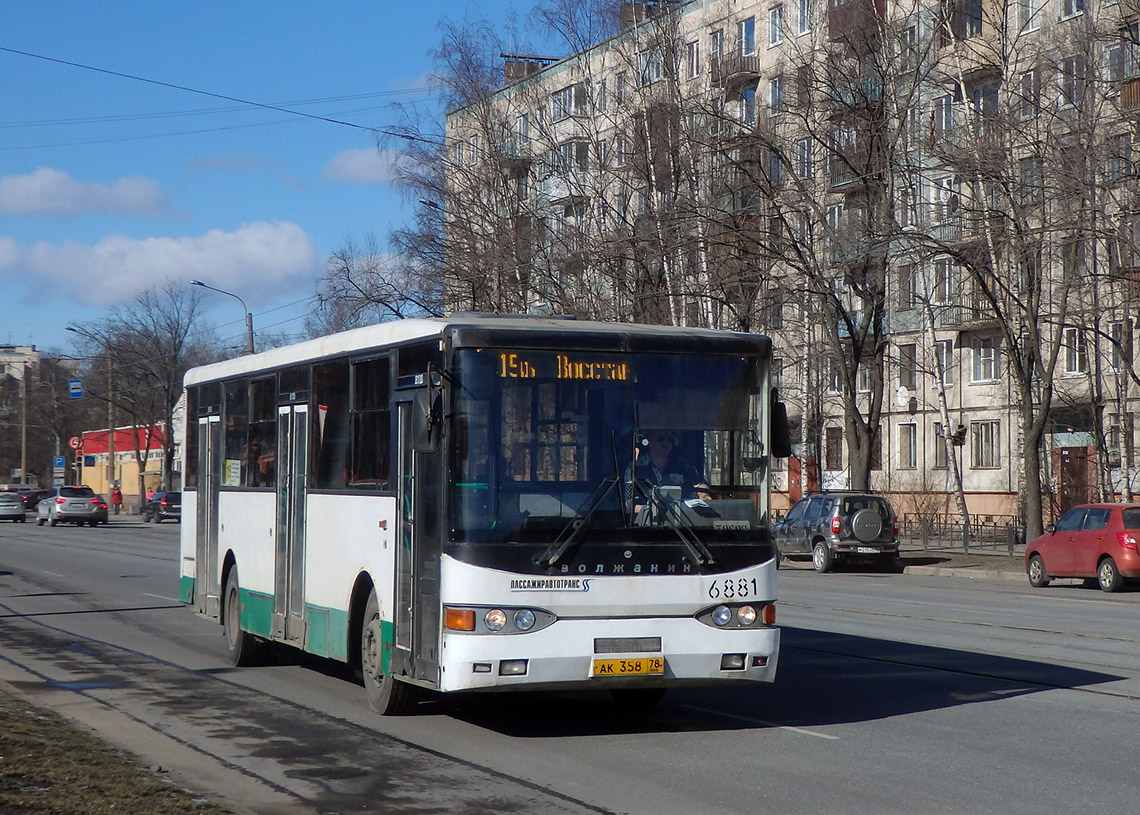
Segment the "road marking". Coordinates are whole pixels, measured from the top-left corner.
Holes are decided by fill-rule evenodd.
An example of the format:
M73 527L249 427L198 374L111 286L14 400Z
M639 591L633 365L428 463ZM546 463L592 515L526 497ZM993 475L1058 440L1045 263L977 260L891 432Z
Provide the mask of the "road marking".
M771 728L775 728L828 740L840 740L840 737L798 727L777 725L765 720L694 706L682 705L682 708L702 713L738 720Z
M182 601L178 598L174 598L150 593L144 593L144 596L150 597L163 600L179 603Z
M63 578L67 576L65 575L45 570L41 573L48 575L56 577Z

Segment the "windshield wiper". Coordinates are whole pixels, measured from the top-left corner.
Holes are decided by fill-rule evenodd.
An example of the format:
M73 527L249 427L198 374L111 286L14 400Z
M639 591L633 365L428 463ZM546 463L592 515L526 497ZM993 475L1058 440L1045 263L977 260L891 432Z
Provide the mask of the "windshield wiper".
M692 526L686 520L680 510L681 502L661 493L658 489L647 481L634 481L634 488L648 499L648 504L641 511L653 513L651 519L656 518L662 520L675 532L682 543L688 550L698 565L711 565L716 563L716 559L711 552L692 531Z
M579 541L583 532L588 526L588 522L607 495L620 484L620 478L611 476L602 479L576 511L574 516L552 544L553 553L549 548L537 561L538 565L544 568L552 566L564 557Z

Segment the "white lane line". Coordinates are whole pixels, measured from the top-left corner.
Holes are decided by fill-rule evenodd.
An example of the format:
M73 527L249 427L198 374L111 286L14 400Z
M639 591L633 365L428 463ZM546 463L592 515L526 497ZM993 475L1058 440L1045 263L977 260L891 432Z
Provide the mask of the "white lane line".
M771 728L775 728L828 740L839 740L840 737L802 728L791 726L781 726L765 720L709 709L685 705L681 705L682 708L702 713L738 720Z
M180 603L182 601L178 598L173 598L161 595L154 594L150 593L144 593L144 596L150 597L158 599L165 600L172 602Z
M45 570L41 573L48 575L64 579L65 575Z

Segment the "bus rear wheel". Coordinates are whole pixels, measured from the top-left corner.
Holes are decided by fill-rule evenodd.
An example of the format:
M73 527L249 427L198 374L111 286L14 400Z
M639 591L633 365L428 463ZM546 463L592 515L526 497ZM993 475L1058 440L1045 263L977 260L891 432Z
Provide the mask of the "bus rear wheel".
M246 667L260 664L263 659L266 644L253 635L241 629L240 622L241 602L237 567L231 568L226 580L223 625L229 659L232 665L239 667Z
M371 591L365 610L361 630L361 670L369 707L380 715L406 715L414 711L417 704L416 688L383 671L383 652L384 644L378 602L375 591Z

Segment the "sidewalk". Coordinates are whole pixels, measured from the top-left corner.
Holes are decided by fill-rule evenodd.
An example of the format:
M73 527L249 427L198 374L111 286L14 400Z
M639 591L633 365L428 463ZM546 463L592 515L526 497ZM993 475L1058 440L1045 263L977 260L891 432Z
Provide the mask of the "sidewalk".
M1024 546L1015 546L1014 555L1010 555L1007 547L972 548L968 554L960 548L941 547L924 549L903 540L900 544L900 563L903 574L911 575L982 579L1027 580L1024 565ZM802 569L812 569L810 556L800 554L795 561L785 558L781 568ZM853 561L851 568L858 570L862 568L871 569L877 568L868 562Z

